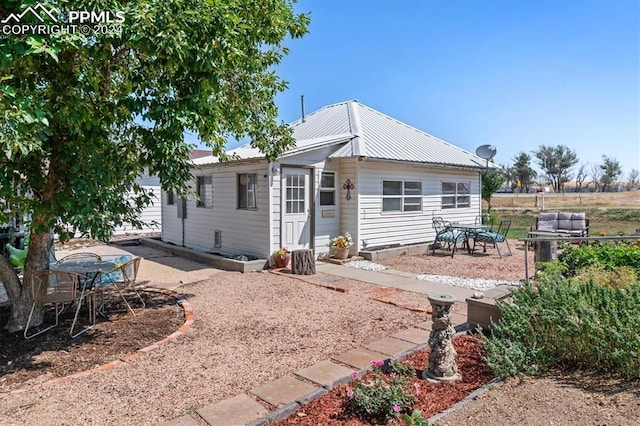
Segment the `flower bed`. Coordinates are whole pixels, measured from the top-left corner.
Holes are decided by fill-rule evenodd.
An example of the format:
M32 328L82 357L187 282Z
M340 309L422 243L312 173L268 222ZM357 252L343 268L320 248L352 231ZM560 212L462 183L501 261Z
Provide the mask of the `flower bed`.
M460 401L475 390L492 380L493 375L486 363L486 354L474 336L462 335L453 339L453 343L458 354L456 358L458 369L462 377L461 381L434 384L421 379L421 372L428 364L429 350L415 353L402 363L407 366L399 370L415 369L414 374L410 375L404 384L404 395L414 400L410 407L405 406L398 401L388 400L388 405L384 408L391 418L387 424L392 425L402 425L407 423L401 419L402 414L411 415L415 409L420 411L420 416L425 419L443 411ZM310 426L323 425L371 425L371 422L356 415L351 407L353 398L363 397L356 390L359 383L371 382L376 377L380 380L394 380L390 377L382 378L379 373L370 372L355 381L333 388L328 394L304 406L289 418L273 424L278 425L306 425ZM386 396L377 400L385 400L392 392L383 392L379 394ZM397 375L398 371L388 373ZM381 360L371 360L377 362Z

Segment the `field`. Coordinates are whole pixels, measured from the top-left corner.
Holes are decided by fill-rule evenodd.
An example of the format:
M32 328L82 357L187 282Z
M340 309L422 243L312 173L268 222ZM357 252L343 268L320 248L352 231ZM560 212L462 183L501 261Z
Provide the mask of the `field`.
M586 212L587 217L590 221L590 236L596 236L603 232L609 235L615 235L621 232L628 235L640 235L640 190L620 193L594 193L582 194L578 193L544 194L544 211L559 211ZM509 236L513 238L524 238L531 227L535 227L536 217L542 210L542 196L538 194L494 194L491 199L492 209L496 212L499 219L512 219L512 224ZM483 210L488 206L483 201Z

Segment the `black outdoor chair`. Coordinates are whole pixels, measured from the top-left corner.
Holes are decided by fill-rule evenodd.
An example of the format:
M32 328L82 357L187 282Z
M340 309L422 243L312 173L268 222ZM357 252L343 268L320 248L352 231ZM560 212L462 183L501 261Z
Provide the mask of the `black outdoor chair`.
M512 253L507 239L507 235L511 224L511 220L502 220L499 224L497 231L480 231L475 234L474 239L473 251L475 252L476 245L483 245L483 252L486 252L486 247L487 243L492 244L496 249L500 258L502 258L498 244L501 243L506 243L510 257Z

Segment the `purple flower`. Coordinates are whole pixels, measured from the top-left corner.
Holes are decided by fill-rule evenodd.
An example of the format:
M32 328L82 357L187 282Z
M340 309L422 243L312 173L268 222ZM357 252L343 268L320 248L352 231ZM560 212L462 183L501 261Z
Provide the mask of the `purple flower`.
M357 371L353 371L351 374L352 377L356 377L358 376L358 372Z
M347 396L349 397L353 397L354 395L353 389L352 391L350 388L347 392Z
M395 404L393 407L393 411L396 412L396 413L401 411L401 407L399 405Z
M419 383L414 383L414 388L415 394L416 396L420 395L421 392L420 385Z

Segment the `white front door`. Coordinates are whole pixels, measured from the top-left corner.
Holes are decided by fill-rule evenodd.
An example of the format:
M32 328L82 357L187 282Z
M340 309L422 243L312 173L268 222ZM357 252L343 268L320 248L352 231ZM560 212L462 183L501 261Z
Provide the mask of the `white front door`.
M310 206L310 174L308 170L304 169L284 168L282 175L282 219L282 237L283 245L290 250L310 248L310 238L311 234L310 229L311 223Z

